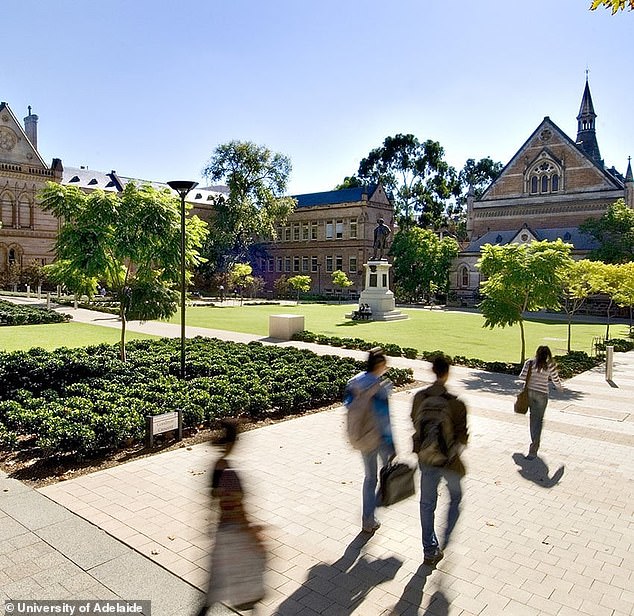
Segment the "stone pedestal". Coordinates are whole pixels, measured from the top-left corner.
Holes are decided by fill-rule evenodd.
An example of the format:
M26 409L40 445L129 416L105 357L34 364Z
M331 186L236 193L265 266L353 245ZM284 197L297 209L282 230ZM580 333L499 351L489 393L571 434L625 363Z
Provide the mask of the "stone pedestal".
M389 271L392 266L387 260L375 260L364 264L365 272L365 282L364 289L361 293L359 299L359 304L368 304L372 311L371 320L378 320L382 321L408 319L408 315L402 313L395 309L395 301L393 292L389 289ZM345 315L351 317L351 315Z
M284 340L291 340L294 334L305 329L304 324L304 315L288 314L269 315L269 337L272 338Z

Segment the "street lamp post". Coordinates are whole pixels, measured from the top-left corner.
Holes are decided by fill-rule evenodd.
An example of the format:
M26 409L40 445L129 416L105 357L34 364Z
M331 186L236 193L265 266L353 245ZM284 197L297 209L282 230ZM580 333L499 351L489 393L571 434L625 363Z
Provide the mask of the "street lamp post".
M318 262L317 264L318 272L318 295L321 295L321 268L322 264Z
M183 180L178 181L172 181L167 183L173 190L179 194L181 201L180 217L181 229L180 246L181 268L180 286L181 296L181 326L180 373L181 379L185 380L185 332L186 292L186 256L185 249L186 245L185 238L185 198L190 191L198 185L198 182Z

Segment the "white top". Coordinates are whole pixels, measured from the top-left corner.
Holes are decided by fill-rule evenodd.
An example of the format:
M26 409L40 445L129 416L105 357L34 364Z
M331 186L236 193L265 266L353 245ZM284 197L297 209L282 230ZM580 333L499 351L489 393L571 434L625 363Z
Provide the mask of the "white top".
M528 385L528 389L543 393L548 395L549 389L549 379L559 391L563 391L563 387L554 364L549 364L545 370L537 370L535 357L526 361L518 378L525 380L528 372L529 365L533 365Z

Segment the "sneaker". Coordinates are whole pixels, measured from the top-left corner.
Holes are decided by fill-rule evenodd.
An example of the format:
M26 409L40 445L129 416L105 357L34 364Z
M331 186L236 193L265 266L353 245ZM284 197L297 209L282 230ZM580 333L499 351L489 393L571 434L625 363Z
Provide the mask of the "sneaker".
M362 528L363 532L367 533L372 534L377 531L380 527L381 523L375 520L374 524L368 525L364 525Z
M439 549L433 556L425 557L422 564L433 567L444 557L443 551Z

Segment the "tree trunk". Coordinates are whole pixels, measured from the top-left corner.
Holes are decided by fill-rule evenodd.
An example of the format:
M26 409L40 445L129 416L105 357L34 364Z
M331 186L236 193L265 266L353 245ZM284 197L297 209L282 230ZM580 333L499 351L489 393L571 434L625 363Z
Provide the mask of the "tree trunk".
M610 323L611 311L612 301L608 304L607 313L607 318L606 333L605 337L606 341L609 340L610 336L609 337Z
M568 312L568 324L567 331L568 329L567 340L567 353L569 354L571 351L571 326L572 314Z
M521 332L521 362L519 362L523 365L525 361L525 350L526 346L525 339L525 334L523 320L524 319L520 319L519 323Z

